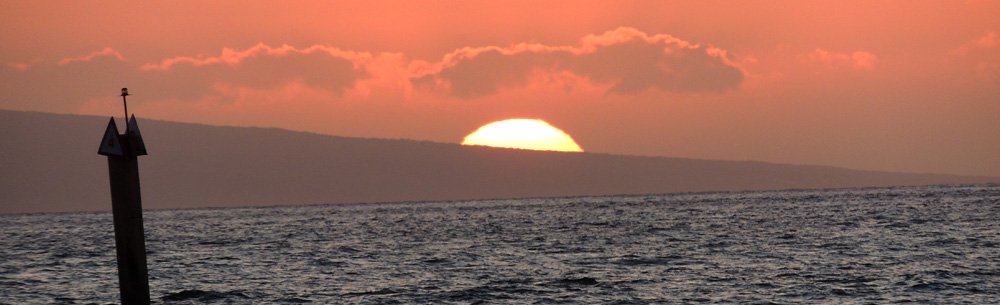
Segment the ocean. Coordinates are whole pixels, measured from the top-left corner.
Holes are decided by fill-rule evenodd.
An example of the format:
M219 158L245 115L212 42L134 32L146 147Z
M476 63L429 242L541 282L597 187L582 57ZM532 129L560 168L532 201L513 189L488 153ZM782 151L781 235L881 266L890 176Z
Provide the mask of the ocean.
M468 201L145 211L151 296L159 304L1000 304L1000 185L981 185L707 193ZM60 214L0 215L0 304L106 304L119 303L111 213L68 213Z

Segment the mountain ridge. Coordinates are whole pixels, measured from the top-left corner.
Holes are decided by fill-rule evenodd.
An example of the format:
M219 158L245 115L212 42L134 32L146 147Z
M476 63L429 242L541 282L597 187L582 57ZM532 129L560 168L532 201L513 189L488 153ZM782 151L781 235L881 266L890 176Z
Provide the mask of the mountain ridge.
M1000 178L918 173L901 173L850 169L819 165L793 165L755 161L725 161L667 157L518 150L481 147L407 139L356 138L264 127L217 126L194 123L183 123L138 118L150 156L139 157L144 209L259 206L302 204L420 201L691 192L941 184L955 184L999 182ZM95 153L108 117L0 110L0 141L7 144L0 148L0 192L3 196L0 213L102 211L111 209L105 157Z

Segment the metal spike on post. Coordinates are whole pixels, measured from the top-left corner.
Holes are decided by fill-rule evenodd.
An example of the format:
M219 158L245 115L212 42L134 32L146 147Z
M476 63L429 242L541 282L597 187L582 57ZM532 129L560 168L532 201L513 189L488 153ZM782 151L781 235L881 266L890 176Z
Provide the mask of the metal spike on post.
M127 103L126 96L129 96L127 88L122 88L121 91L121 95L123 99L124 116L124 120L127 122L129 118L129 116L127 108ZM126 131L128 131L128 125L126 125Z
M108 161L115 237L115 244L119 279L121 305L148 305L150 302L141 201L139 174L137 159L138 156L147 154L135 117L128 118L127 105L125 103L126 123L126 132L120 135L113 116L110 120L97 153L106 156ZM128 94L127 88L122 88L123 105Z

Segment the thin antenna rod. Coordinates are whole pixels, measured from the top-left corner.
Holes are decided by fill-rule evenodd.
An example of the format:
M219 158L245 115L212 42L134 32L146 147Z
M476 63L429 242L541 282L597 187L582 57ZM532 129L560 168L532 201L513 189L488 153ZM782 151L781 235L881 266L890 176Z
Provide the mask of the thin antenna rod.
M121 91L121 95L123 99L124 110L125 118L124 116L124 121L126 125L126 131L128 131L128 120L129 120L127 108L127 102L125 97L129 95L127 89L128 88L122 88Z

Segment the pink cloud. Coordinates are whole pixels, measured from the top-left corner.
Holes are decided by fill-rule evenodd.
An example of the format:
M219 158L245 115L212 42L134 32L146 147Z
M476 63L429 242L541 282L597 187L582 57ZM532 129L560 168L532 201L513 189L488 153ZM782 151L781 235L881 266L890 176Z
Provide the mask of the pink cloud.
M220 55L216 56L207 56L197 57L181 56L165 59L158 63L148 63L141 66L141 70L170 70L174 65L183 64L187 64L193 66L201 66L221 64L235 66L250 58L267 56L274 57L283 57L291 55L305 55L322 53L335 58L339 58L351 61L357 66L372 58L371 54L358 52L345 51L338 48L326 45L314 45L300 49L286 44L279 47L273 47L260 43L244 50L240 50L229 48L223 48Z
M23 63L7 63L6 66L11 69L19 71L26 71L30 66L29 64Z
M33 100L44 99L54 109L65 109L65 105L74 104L77 109L83 101L114 95L108 88L131 87L136 94L154 94L150 98L181 103L214 97L222 101L234 101L234 97L218 88L235 88L269 90L295 84L329 92L352 95L352 99L375 96L408 99L416 88L437 95L442 94L460 97L477 97L491 94L502 88L523 87L532 82L548 79L587 79L559 84L562 90L587 90L600 87L606 93L630 95L651 89L674 92L718 92L737 88L744 81L744 73L739 65L730 60L726 50L688 42L666 34L648 34L633 28L622 27L611 31L583 36L577 45L565 46L531 43L519 43L507 47L489 46L461 48L445 54L440 61L409 60L404 54L347 51L330 45L299 47L288 45L272 46L261 43L245 48L224 48L216 55L175 56L148 63L129 63L122 54L110 47L82 55L65 57L57 61L26 64L8 64L0 76L6 80L2 86L15 93L3 102L14 108L29 108ZM40 83L61 83L61 90L46 90Z
M874 69L877 58L874 54L868 52L860 51L856 51L851 54L851 58L853 61L853 67L857 69L870 70Z
M551 46L540 44L518 44L507 47L492 46L475 48L462 48L445 55L440 62L426 65L414 73L414 83L424 87L431 87L459 97L476 97L491 94L502 88L525 85L530 75L538 71L560 72L565 71L587 77L596 82L611 84L609 93L624 94L633 94L649 89L677 92L718 92L737 88L744 79L744 73L740 67L728 58L727 52L719 48L702 46L664 34L650 35L633 28L624 27L601 34L585 36L577 46Z
M971 73L978 80L993 86L1000 85L1000 52L997 52L997 46L1000 45L1000 38L996 32L989 32L981 36L971 40L961 45L952 51L950 61L953 64L964 69L964 73Z
M65 112L69 105L78 105L87 99L106 94L114 95L117 90L135 78L136 72L120 53L108 47L101 50L82 55L66 57L56 61L37 59L28 63L7 65L12 69L0 69L0 107L5 108Z
M335 47L324 45L314 45L303 48L298 48L288 45L273 47L263 43L244 49L223 48L218 56L201 56L197 57L181 56L164 59L157 63L148 63L139 67L140 80L148 80L147 84L155 90L183 99L189 99L217 93L212 90L213 86L237 86L262 89L273 88L294 82L300 82L306 85L341 92L354 86L359 79L369 76L366 67L375 58L369 53L345 51Z
M850 67L859 70L873 70L879 58L872 53L865 51L856 51L849 53L844 53L832 52L817 48L803 56L807 62L817 63L822 65L827 68L832 69L844 67Z
M974 45L981 48L992 48L998 46L998 36L996 32L991 32L978 39L974 41Z
M93 52L88 54L75 57L69 57L61 59L58 63L59 66L70 64L76 62L88 62L93 60L96 58L109 56L118 59L119 61L123 61L126 59L120 53L109 47L106 47L100 51Z
M996 32L989 32L980 37L967 42L956 48L952 53L954 55L964 56L974 52L991 49L1000 44L1000 38Z

